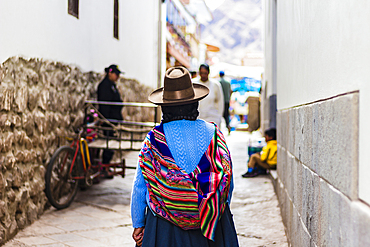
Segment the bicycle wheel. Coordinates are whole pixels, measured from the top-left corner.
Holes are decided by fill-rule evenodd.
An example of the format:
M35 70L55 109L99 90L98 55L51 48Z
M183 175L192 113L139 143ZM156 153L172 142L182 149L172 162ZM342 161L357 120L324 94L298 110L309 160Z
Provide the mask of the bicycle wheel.
M54 153L49 162L45 176L45 192L48 199L52 206L58 209L62 209L66 208L71 204L75 197L77 193L78 187L78 181L71 178L78 175L78 158L76 160L71 173L70 170L74 155L74 149L68 146L62 146Z

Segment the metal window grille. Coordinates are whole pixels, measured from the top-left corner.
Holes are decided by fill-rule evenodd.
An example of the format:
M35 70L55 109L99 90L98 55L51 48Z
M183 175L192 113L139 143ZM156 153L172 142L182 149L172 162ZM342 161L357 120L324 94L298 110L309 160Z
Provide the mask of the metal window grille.
M68 0L68 13L73 16L77 18L79 17L79 0Z

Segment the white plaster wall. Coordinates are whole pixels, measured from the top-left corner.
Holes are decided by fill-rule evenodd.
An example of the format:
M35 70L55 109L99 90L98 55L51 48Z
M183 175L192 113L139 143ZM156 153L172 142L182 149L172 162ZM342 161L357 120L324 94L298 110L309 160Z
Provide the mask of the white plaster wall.
M333 1L311 0L278 0L277 30L277 81L278 109L281 110L327 98L352 91L359 90L360 94L360 126L359 159L360 163L359 170L359 197L370 204L370 168L368 154L370 147L370 127L370 85L370 41L370 0L359 0L355 1L349 0Z
M272 46L273 42L272 37L272 31L271 24L272 26L271 5L271 0L267 0L263 1L263 8L265 15L265 19L264 38L264 55L265 59L264 64L264 69L263 82L262 80L263 85L263 89L268 91L268 88L266 88L266 81L269 82L267 83L272 82L272 65L273 61L272 54ZM265 90L266 95L267 96L268 96L266 92Z
M265 55L264 64L264 74L262 82L261 105L261 127L262 131L270 127L270 102L269 97L274 94L276 94L276 24L275 22L276 14L275 0L263 0L263 10L265 14L264 37L264 57Z
M275 33L276 31L274 27L274 8L275 10L274 1L276 0L264 0L264 9L266 18L265 19L265 30L264 35L265 33L264 42L265 67L264 76L264 86L267 101L270 96L275 93L276 95L276 84L274 88L274 85L276 78L276 69L273 65L276 63L275 52L275 48L274 43L276 42L275 37Z
M102 72L109 64L114 63L118 64L122 70L126 72L125 77L134 78L149 86L156 87L157 81L157 75L158 5L157 1L147 0L119 1L119 41L113 37L113 1L99 0L80 0L79 13L79 19L68 14L68 1L33 0L0 0L0 62L4 62L8 57L20 55L28 57L37 57L55 60L78 65L85 71L92 71Z

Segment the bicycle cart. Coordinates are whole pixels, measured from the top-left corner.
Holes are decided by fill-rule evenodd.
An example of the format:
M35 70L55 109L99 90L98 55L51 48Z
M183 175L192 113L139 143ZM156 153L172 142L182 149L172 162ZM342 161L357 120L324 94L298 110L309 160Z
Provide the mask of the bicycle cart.
M51 205L58 209L62 209L66 208L71 204L75 197L79 188L86 188L92 186L94 180L98 180L103 174L105 170L109 176L121 175L124 178L126 169L136 169L136 166L127 166L122 153L126 151L140 150L141 144L144 139L146 134L157 124L157 106L149 103L137 103L129 102L123 103L113 102L85 101L85 122L73 138L66 138L72 144L62 146L57 149L52 156L46 170L45 179L45 193ZM154 122L144 122L122 121L105 119L98 111L96 106L101 104L108 105L120 105L128 107L148 107L154 109ZM117 150L119 162L110 162L110 164L102 164L99 154L102 149ZM86 122L86 117L90 111L95 113L94 121ZM115 135L104 135L105 131L113 131Z

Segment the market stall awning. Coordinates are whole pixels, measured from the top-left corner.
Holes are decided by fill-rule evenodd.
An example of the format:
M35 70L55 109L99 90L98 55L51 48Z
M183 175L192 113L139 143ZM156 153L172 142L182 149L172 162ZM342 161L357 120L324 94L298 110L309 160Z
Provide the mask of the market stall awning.
M210 44L206 44L207 48L207 51L215 52L219 52L220 50L220 48L216 46Z

